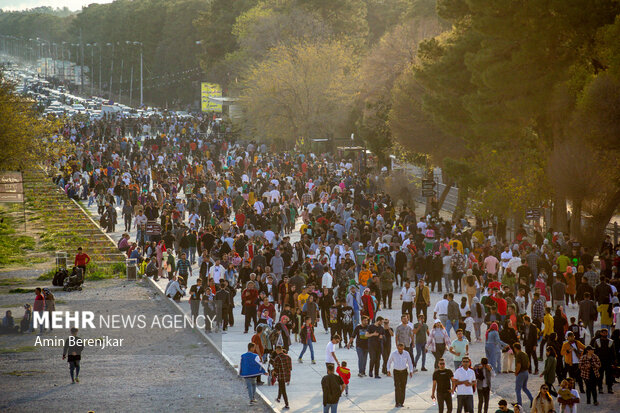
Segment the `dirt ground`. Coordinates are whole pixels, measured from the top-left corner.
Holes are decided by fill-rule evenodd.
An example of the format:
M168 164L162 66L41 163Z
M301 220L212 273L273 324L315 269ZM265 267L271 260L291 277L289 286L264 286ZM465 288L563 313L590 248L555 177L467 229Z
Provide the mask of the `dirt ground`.
M272 411L262 400L255 406L249 406L245 384L206 342L192 329L166 329L152 330L125 329L115 334L126 339L123 350L84 349L79 383L71 384L68 363L62 359L62 349L35 347L36 333L0 336L0 411L22 412L45 411L58 412L161 411L257 412ZM156 315L161 316L174 313L168 303L143 283L120 280L106 280L86 284L82 292L54 292L58 304L57 310L72 309L85 306L96 313L127 310L131 307L136 314ZM33 303L33 294L0 294L0 306L3 317L6 310L12 310L18 324L23 314L23 303ZM41 338L68 337L67 329L44 333ZM93 337L93 333L85 332L82 336ZM97 337L108 333L99 331Z

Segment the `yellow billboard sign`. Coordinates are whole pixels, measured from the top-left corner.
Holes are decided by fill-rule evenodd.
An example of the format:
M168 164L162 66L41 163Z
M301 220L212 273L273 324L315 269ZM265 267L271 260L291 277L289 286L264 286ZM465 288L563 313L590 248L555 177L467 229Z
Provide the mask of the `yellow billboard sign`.
M220 85L206 82L201 82L201 108L202 112L222 112L222 105L218 103L213 102L209 100L209 97L222 97L222 90Z

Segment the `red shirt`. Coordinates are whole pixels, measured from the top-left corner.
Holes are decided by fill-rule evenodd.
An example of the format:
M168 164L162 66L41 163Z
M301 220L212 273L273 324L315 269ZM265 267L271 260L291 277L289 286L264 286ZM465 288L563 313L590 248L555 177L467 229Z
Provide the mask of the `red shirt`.
M490 298L497 303L497 313L500 315L505 316L507 313L507 303L505 299L500 298L492 296Z
M35 298L35 299L33 307L33 311L43 311L45 306L45 300L43 296L44 295L37 295Z
M87 254L83 253L80 253L76 255L74 263L74 266L85 266L90 262L90 258Z

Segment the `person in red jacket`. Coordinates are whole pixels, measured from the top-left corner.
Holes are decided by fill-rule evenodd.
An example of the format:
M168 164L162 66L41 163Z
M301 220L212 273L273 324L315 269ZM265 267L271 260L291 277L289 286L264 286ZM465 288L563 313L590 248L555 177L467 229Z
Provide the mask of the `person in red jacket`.
M85 278L86 268L91 259L87 254L82 252L82 247L80 247L79 246L77 255L75 256L74 265L76 267L78 267L82 269L82 277Z
M351 373L347 366L347 362L346 361L342 361L340 366L337 367L337 373L342 379L345 385L345 394L348 398L348 385L351 377Z

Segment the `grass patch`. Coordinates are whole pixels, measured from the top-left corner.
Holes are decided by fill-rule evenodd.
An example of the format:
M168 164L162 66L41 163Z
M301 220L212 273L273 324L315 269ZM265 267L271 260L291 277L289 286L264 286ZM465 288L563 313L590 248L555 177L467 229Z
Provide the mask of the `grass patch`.
M52 280L56 272L56 270L50 270L40 275L37 279L37 280L41 281L45 281Z
M40 239L42 244L42 248L47 251L72 250L87 242L87 238L74 231L67 231L69 232L51 230L47 230L41 235Z
M28 252L34 250L36 245L36 242L34 238L29 236L19 236L14 234L14 230L8 226L7 219L5 217L4 222L0 223L0 265L5 265L24 264L29 261L26 255Z
M28 281L22 278L3 278L1 279L0 280L0 286L9 286L21 284Z
M34 293L35 291L35 289L28 289L20 288L16 288L8 291L9 294L19 294Z
M85 281L98 281L115 278L118 275L112 271L112 266L108 267L100 267L96 264L91 261L87 266Z
M34 346L20 346L22 347L10 348L0 348L0 354L11 354L18 353L33 352L37 350L38 349Z
M114 263L114 264L110 266L110 269L113 274L122 274L120 275L126 274L126 264L123 262L117 262L119 263Z

